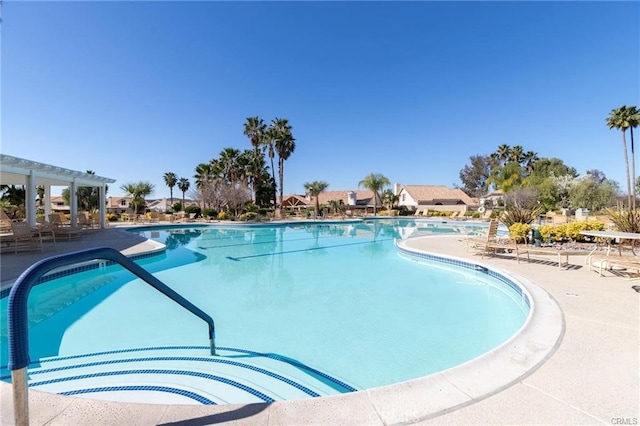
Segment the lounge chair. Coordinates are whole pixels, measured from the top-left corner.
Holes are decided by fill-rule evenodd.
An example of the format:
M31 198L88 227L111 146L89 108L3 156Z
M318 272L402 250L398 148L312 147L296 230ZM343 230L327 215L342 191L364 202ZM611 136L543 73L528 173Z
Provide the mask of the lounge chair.
M66 227L71 226L70 222L63 213L51 213L53 214L49 214L48 218L50 223L58 227Z
M87 212L79 212L77 218L78 222L78 226L83 229L93 229L95 224Z
M3 233L7 233L11 232L11 223L14 221L3 211L5 210L0 209L0 232Z
M558 267L561 268L565 264L569 266L569 255L588 255L588 252L581 250L567 250L559 248L549 247L538 247L519 244L515 244L516 259L520 262L520 254L527 254L527 260L530 261L530 254L545 255L558 256ZM563 265L562 258L562 257L566 259Z
M492 219L489 224L489 227L486 234L482 236L475 236L469 237L463 240L466 244L466 251L468 252L473 251L482 255L482 257L486 254L495 254L502 244L497 237L497 233L499 225L498 219Z
M610 255L591 255L588 260L589 270L597 270L600 276L603 276L603 270L612 270L627 271L631 270L635 271L634 276L640 271L640 258L630 255Z
M3 237L1 241L5 244L12 244L14 249L14 253L17 253L19 249L23 249L34 250L39 249L43 252L43 238L38 228L33 228L26 222L12 222L11 226L12 228L12 234ZM55 239L53 239L54 245L55 248Z

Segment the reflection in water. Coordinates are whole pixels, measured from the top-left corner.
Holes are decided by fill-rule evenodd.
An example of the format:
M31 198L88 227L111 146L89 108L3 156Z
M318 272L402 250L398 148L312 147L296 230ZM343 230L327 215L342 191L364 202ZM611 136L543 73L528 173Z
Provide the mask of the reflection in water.
M168 234L164 243L166 246L167 250L172 250L180 246L184 246L188 244L191 240L200 236L202 232L200 229L174 229L170 230L166 230ZM151 237L153 238L153 234Z

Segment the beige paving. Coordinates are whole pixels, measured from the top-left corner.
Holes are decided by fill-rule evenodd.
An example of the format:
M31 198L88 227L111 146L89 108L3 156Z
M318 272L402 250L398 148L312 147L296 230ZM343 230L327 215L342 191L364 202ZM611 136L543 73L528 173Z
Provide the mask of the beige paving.
M349 394L323 398L241 406L174 406L114 403L30 392L31 425L108 425L135 424L198 425L220 423L250 425L359 424L499 424L503 425L522 424L637 424L640 420L640 330L640 295L630 287L636 283L611 275L600 277L585 266L583 256L571 256L569 268L558 269L556 258L532 255L532 263L518 263L510 256L485 259L465 252L464 246L456 237L428 237L407 242L413 248L439 254L470 259L524 281L542 301L539 311L540 317L520 339L515 339L499 350L474 363L421 379L397 385ZM58 244L58 251L17 255L1 255L2 282L6 282L40 257L89 247L108 246L129 252L150 249L140 239L116 228L85 235L81 241ZM0 424L13 424L13 415L10 385L1 383ZM527 371L527 365L534 365L533 371Z

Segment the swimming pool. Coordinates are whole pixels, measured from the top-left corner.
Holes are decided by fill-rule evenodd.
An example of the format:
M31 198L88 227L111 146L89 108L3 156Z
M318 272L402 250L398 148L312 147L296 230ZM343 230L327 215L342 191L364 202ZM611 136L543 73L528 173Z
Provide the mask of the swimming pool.
M479 269L446 266L441 263L409 262L393 244L411 226L420 232L459 233L456 228L430 223L373 220L346 224L156 228L136 231L167 244L167 253L142 260L145 268L215 318L223 363L205 360L203 324L116 266L86 272L35 287L31 299L31 359L40 359L54 377L68 360L81 370L84 389L101 389L109 386L86 388L97 376L94 370L118 357L128 366L128 379L143 380L157 394L161 381L146 371L180 371L184 377L202 379L223 377L220 368L233 377L230 387L241 390L238 400L226 395L183 389L194 386L188 379L181 389L186 402L212 403L289 399L289 393L281 383L294 382L294 398L346 392L404 381L458 365L500 345L522 327L530 308L515 288ZM262 375L249 378L248 392L235 384L245 383L235 367ZM37 380L43 389L63 393L58 388L65 381ZM84 392L92 397L113 398L117 391ZM112 372L99 377L121 380L125 375ZM250 367L234 365L240 361L251 360ZM163 368L148 368L159 363Z

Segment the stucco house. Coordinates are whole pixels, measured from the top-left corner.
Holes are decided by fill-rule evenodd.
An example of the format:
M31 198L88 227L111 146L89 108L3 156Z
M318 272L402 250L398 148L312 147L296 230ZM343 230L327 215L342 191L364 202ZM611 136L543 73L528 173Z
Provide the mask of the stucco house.
M382 204L379 196L374 196L373 192L369 190L336 190L332 191L324 191L317 197L320 205L328 205L330 201L342 201L345 211L355 214L372 213L375 205L376 210L381 210ZM314 197L307 195L294 195L285 196L281 206L286 209L299 211L308 208L314 208L315 202Z
M402 185L396 184L394 188L395 192L399 199L398 206L416 214L422 214L428 211L436 211L457 212L464 214L467 210L477 208L479 204L478 200L470 197L459 188L452 188L442 185Z

